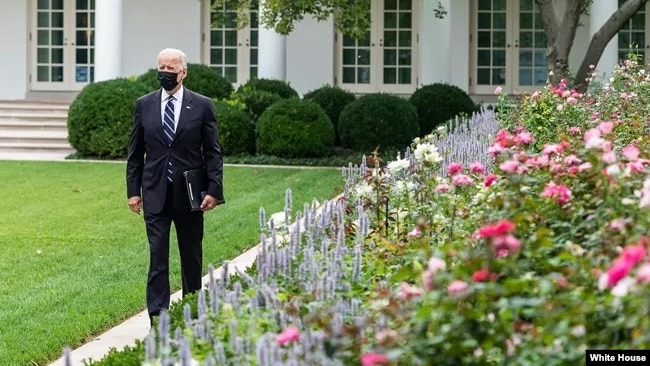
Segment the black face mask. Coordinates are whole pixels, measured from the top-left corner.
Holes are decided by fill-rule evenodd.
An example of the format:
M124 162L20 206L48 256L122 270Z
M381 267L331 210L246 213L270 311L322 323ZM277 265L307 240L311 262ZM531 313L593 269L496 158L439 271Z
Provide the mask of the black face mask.
M178 74L178 73L169 72L165 71L158 71L158 79L160 83L160 84L164 89L168 91L174 89L178 84L177 78Z

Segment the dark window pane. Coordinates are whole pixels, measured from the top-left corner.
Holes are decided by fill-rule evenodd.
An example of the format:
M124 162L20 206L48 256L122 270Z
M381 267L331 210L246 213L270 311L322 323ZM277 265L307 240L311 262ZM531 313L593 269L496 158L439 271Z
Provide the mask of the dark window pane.
M401 50L399 54L399 65L402 66L410 66L411 64L412 52L409 48L409 50Z
M520 69L519 72L519 85L526 86L528 86L533 85L532 80L532 70L527 68L525 69Z
M52 67L51 68L51 77L52 75L51 81L62 82L63 80L63 67L61 66L54 66Z
M490 47L491 39L491 33L488 31L481 31L483 32L478 32L478 47Z
M359 49L357 50L358 56L358 65L370 65L370 50L368 49Z
M397 0L384 0L384 9L387 10L397 10Z
M370 82L370 68L364 67L361 67L357 68L357 83L362 84L369 84Z
M40 9L44 10L49 9L49 0L38 0L37 5L37 9L42 10Z
M533 0L520 0L520 10L533 10Z
M501 85L505 84L505 73L506 73L505 69L493 69L492 72L492 84L495 85Z
M75 70L75 82L77 82L84 83L89 81L88 69L90 69L86 66L77 66Z
M519 43L520 47L525 48L529 48L533 47L533 34L530 32L520 32Z
M63 8L63 0L51 0L52 9L62 10Z
M388 12L384 13L384 28L387 29L393 29L397 28L397 13L393 12Z
M251 49L250 52L250 64L253 65L258 65L258 49Z
M49 37L49 31L47 30L38 30L37 33L37 44L40 45L48 45L50 44Z
M222 49L218 49L212 48L210 52L210 64L215 65L222 65L223 63L223 51Z
M399 28L405 29L404 28L408 29L412 28L412 13L410 12L401 12L399 15Z
M542 85L546 84L547 78L548 73L547 73L546 69L535 69L534 74L535 79L534 80L534 85Z
M480 85L490 85L490 69L488 68L479 68L477 71L477 84Z
M533 60L533 55L532 51L520 51L519 54L519 66L529 67L532 66Z
M384 46L387 47L396 47L397 45L397 31L384 31Z
M491 51L489 50L478 50L477 55L478 62L477 63L478 66L491 66Z
M76 15L76 26L79 28L85 28L89 27L88 20L89 14L84 12L83 13L79 12Z
M397 70L394 68L384 68L383 77L383 83L386 84L396 84L397 82Z
M645 14L640 13L637 13L632 17L631 22L631 28L637 30L643 30L645 27Z
M41 64L45 63L49 63L49 49L47 48L38 48L37 51L37 63Z
M383 59L384 65L396 65L397 63L397 50L393 49L384 49L384 55Z
M38 66L37 69L37 81L41 82L45 82L49 81L49 67L47 66Z
M491 13L479 13L478 16L478 28L481 29L491 29Z
M258 75L258 67L251 67L250 70L250 78L256 78Z
M483 0L485 1L477 1L478 5L478 9L481 10L487 11L491 10L491 1L487 0L488 1Z
M546 48L547 46L546 40L546 36L544 31L536 31L534 34L534 47L539 48Z
M76 51L76 63L79 64L87 64L88 62L88 50L84 48L80 49L78 48Z
M356 53L354 49L343 49L343 62L342 60L343 65L356 65Z
M49 27L49 19L50 17L48 12L38 12L37 17L37 27Z
M410 30L408 31L399 31L399 41L398 46L401 47L411 47L412 33Z
M237 13L233 12L227 12L226 15L225 28L236 29L237 27Z
M412 0L400 0L399 3L399 9L402 10L411 10L412 8Z
M547 65L546 51L544 50L536 50L534 54L535 59L534 61L534 65L539 67L543 67Z
M355 39L349 36L345 35L343 37L343 46L346 47L352 47L356 45L356 43Z
M355 68L353 67L344 67L343 69L343 73L342 82L345 83L354 83L355 81Z
M88 0L77 0L76 3L76 8L79 10L84 10L88 8Z
M222 31L218 31L213 30L212 32L211 30L210 41L210 45L213 46L222 46L223 44L223 38Z
M63 35L63 31L55 30L54 29L51 33L52 38L51 43L53 45L63 45L63 39L64 39Z
M228 65L236 65L237 63L237 50L235 49L225 49L225 64Z
M640 48L644 48L645 46L645 34L642 32L633 32L631 35L631 39L632 45L637 46Z
M63 48L52 48L51 51L51 63L54 64L63 64L64 62L63 52Z
M411 84L411 69L409 68L399 68L398 79L398 83L401 84Z
M84 46L88 45L88 35L86 31L77 31L76 34L76 45L79 46Z
M492 46L498 48L502 48L506 47L506 32L504 31L496 31L492 33L493 38L493 42Z
M500 11L502 11L506 9L506 0L493 0L494 5L493 8L496 11L502 10Z
M229 31L225 31L225 45L228 46L236 46L237 44L237 31L235 30L227 30Z
M256 29L255 31L251 31L250 35L251 39L251 41L250 45L253 47L257 47L259 43L258 40L258 32Z
M506 54L505 50L494 50L492 55L493 59L493 61L492 65L497 66L505 66L506 64Z
M527 30L533 29L533 14L531 13L520 13L519 20L520 18L520 23L519 25L520 29L529 29Z
M506 27L506 14L504 13L494 13L493 16L493 28L498 29L505 29Z

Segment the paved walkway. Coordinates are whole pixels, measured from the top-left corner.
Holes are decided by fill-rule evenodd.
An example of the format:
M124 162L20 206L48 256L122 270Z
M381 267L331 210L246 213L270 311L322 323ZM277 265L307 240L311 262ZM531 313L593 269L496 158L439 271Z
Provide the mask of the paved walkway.
M131 346L135 345L136 340L144 340L148 334L150 329L148 314L145 310L104 333L89 342L70 352L70 365L77 366L83 365L83 361L91 359L94 361L99 361L113 348L120 350L127 346ZM242 270L253 264L256 258L259 246L258 245L230 261L229 266L229 272L234 273L234 267L238 268ZM62 356L48 366L66 366L66 361ZM172 303L181 299L181 291L172 294L171 299ZM215 270L214 277L220 279L223 268L220 267ZM204 286L208 284L209 275L203 277Z

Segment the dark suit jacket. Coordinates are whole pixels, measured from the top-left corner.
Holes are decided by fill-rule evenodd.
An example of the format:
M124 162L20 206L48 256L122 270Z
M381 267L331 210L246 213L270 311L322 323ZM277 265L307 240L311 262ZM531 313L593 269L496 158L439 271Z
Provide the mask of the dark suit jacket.
M145 212L156 213L161 212L165 204L167 185L166 172L169 159L172 159L173 171L173 187L174 207L190 209L187 190L184 184L183 172L191 169L202 168L206 170L208 182L207 194L216 198L218 204L225 203L223 192L223 161L218 136L218 132L213 103L210 99L185 88L176 132L172 145L168 146L164 134L161 113L161 89L139 98L136 103L128 151L126 174L127 188L127 197L141 196Z

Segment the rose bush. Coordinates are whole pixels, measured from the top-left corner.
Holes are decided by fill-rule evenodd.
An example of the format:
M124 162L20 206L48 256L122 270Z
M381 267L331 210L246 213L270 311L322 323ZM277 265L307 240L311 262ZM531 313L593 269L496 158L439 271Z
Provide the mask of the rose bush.
M262 210L260 217L262 248L255 266L230 278L227 271L198 296L197 316L192 316L189 305L181 320L162 315L157 338L152 334L147 341L146 365L157 365L172 362L229 365L449 365L468 364L567 365L584 362L585 349L629 349L650 347L650 263L647 252L650 217L650 184L647 136L650 80L642 69L629 60L616 69L609 83L585 96L565 91L563 86L549 87L522 98L513 109L499 108L499 116L485 110L456 129L443 129L414 141L404 154L382 167L351 166L344 168L345 192L335 200L307 205L294 214L289 193L283 223L290 215L296 217L293 226L270 224Z

